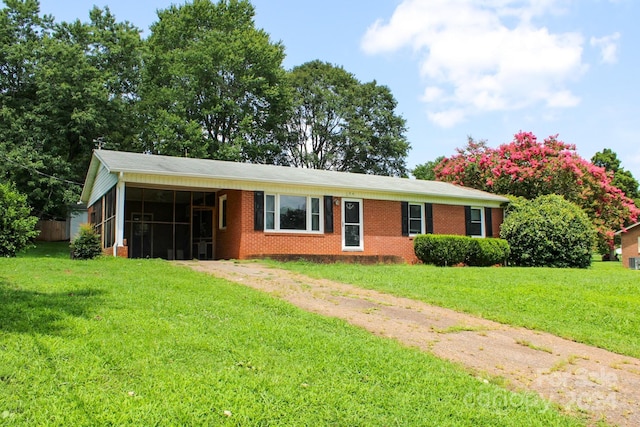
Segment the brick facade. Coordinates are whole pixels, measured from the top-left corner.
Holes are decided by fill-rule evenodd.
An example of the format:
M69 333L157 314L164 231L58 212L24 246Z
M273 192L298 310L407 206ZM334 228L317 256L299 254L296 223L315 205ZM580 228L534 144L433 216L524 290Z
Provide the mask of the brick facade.
M624 267L627 268L629 267L629 258L634 257L640 257L640 249L638 245L640 237L640 224L637 225L629 229L625 232L620 233L621 237L622 257L622 262Z
M342 251L342 228L341 213L342 203L333 203L333 215L334 231L319 234L254 231L254 193L250 191L219 191L217 196L227 195L227 227L223 230L217 228L215 237L216 245L216 259L245 259L267 257L280 259L302 257L331 260L341 259L346 260L403 261L411 263L417 262L413 248L413 238L402 235L402 219L401 202L366 199L362 201L363 211L364 251ZM464 206L434 204L433 211L434 233L465 235L465 217ZM501 208L494 208L492 212L493 236L498 237L503 216Z

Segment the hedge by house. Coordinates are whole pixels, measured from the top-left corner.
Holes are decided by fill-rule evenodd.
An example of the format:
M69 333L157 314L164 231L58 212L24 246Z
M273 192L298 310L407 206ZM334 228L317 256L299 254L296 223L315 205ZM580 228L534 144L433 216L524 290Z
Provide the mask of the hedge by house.
M440 266L449 266L463 264L474 266L488 266L505 263L509 255L509 246L507 242L501 239L488 238L484 239L480 239L456 235L434 235L430 234L416 236L414 240L414 250L418 258L425 264L434 264Z
M545 195L532 200L514 197L508 208L506 217L501 227L501 237L509 242L511 253L509 260L510 264L520 266L576 267L583 268L590 266L593 251L596 241L596 232L589 218L581 208L558 195Z

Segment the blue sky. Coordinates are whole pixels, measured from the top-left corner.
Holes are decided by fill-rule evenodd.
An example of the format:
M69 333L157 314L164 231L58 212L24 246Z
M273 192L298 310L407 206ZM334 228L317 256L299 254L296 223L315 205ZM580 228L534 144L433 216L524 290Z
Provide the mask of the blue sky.
M314 1L294 0L252 0L256 10L256 25L284 44L287 56L284 65L287 69L317 59L342 66L363 82L374 81L389 87L398 102L397 112L406 119L411 150L407 161L410 168L443 155L448 156L466 144L467 136L487 140L491 147L510 141L519 130L534 132L540 139L557 134L561 140L575 145L585 159L604 148L614 149L625 167L640 179L640 26L636 23L640 13L640 2L633 0L335 0ZM54 16L57 21L88 20L88 12L93 5L108 6L120 21L128 20L147 34L151 23L157 19L156 11L185 1L157 0L41 0L41 10Z

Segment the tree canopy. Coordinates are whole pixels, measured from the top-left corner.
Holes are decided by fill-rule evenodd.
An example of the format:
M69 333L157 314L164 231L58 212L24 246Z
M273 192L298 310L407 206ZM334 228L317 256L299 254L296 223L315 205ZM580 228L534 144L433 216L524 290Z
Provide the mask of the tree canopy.
M540 142L531 132L519 132L514 136L514 140L495 149L488 147L485 141L475 141L470 137L466 147L458 150L454 156L444 159L435 169L437 179L487 191L493 193L518 196L531 199L550 194L562 195L565 199L581 207L589 217L598 231L600 247L603 253L612 246L614 232L622 228L629 221L637 221L640 211L633 201L614 185L612 176L602 167L597 166L579 156L574 145L566 144L553 135Z
M394 111L398 105L389 88L374 81L363 83L341 67L317 60L286 70L282 66L286 48L254 24L254 9L249 0L194 0L160 10L147 38L143 40L140 30L128 22L119 22L109 9L91 8L87 21L60 22L41 14L38 0L5 0L0 13L0 176L26 195L35 215L40 218L65 218L68 205L77 202L93 149L102 148L204 158L276 164L406 177L406 157L410 146L406 138L405 120Z
M441 163L445 158L444 156L439 156L435 159L427 162L423 164L419 164L412 170L412 174L416 179L425 180L436 180L435 167Z
M76 203L92 151L98 145L118 149L129 148L135 139L137 121L133 110L136 99L138 76L141 64L141 40L139 30L127 23L118 23L108 9L91 9L89 23L76 22L55 24L51 17L40 16L38 2L34 0L7 0L5 8L0 11L0 71L0 175L16 184L17 190L28 195L29 203L38 217L45 218L66 217L66 204Z
M389 89L374 82L361 83L350 73L338 66L317 60L295 67L289 74L289 82L292 87L294 108L287 125L288 131L286 158L289 164L300 167L385 175L406 176L405 158L410 148L405 136L405 120L394 113L397 103Z
M591 162L595 165L603 168L607 171L613 173L613 179L612 184L623 191L627 197L636 200L640 198L639 183L630 172L621 167L621 162L614 151L606 147L603 151L597 153L592 157Z
M253 6L247 1L235 0L214 3L208 0L196 0L179 6L174 5L158 13L159 20L151 26L151 34L147 42L148 50L141 93L145 127L142 133L143 149L154 153L226 160L278 163L281 149L278 140L290 103L288 91L284 82L286 73L282 67L284 48L281 43L273 43L266 32L255 27Z

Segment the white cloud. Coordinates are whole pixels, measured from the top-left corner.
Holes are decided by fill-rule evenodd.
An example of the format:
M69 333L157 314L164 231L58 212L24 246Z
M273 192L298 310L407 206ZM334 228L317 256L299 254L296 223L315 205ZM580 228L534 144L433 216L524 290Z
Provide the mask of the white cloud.
M429 119L436 124L444 128L449 128L465 120L466 112L462 109L452 109L448 110L436 112L429 112L427 115Z
M444 94L444 92L440 87L434 86L428 86L425 90L423 95L422 100L426 102L433 102L438 100L442 98Z
M582 61L583 41L582 34L570 32L555 33L544 27L534 25L536 18L552 14L561 14L566 0L403 0L388 21L377 20L367 31L362 40L362 49L369 54L379 54L409 48L420 57L420 73L430 85L425 89L423 100L429 103L429 119L442 126L451 126L471 115L489 111L508 111L540 104L555 108L573 107L581 101L567 89L567 84L584 73L587 67Z
M620 37L620 33L617 32L610 35L599 38L591 37L590 41L590 45L600 49L602 63L612 64L617 62L618 58L618 44Z

